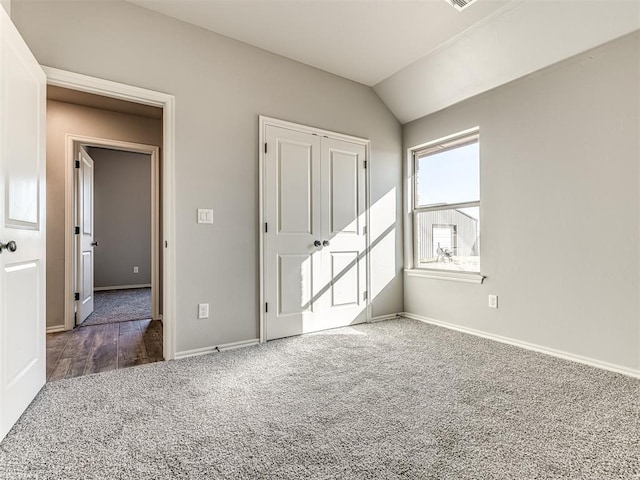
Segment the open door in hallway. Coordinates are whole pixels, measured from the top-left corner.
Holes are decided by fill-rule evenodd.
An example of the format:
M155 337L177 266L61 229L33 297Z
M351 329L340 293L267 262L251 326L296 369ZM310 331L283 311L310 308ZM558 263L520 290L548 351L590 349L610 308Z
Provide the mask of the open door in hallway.
M1 243L0 270L0 440L6 435L45 383L45 227L44 223L45 135L46 78L44 73L22 39L3 8L0 8L0 239Z
M76 164L77 176L77 222L79 229L77 248L80 254L78 258L77 289L79 294L77 324L83 323L94 310L94 269L95 263L94 248L97 244L94 240L94 161L83 146L79 151L79 159Z

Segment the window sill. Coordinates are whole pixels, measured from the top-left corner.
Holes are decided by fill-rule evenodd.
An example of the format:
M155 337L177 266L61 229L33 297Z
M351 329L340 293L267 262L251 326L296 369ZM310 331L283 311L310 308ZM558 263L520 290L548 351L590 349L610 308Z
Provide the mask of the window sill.
M452 271L443 271L420 269L404 269L406 274L411 277L419 277L432 279L453 281L458 282L478 284L482 284L485 277L479 273L472 272Z

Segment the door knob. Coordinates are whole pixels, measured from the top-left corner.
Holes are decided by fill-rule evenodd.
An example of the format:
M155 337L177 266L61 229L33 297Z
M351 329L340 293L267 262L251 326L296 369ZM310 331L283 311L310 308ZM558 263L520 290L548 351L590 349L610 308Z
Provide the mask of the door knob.
M15 241L10 241L5 244L0 241L0 253L6 249L7 250L11 252L15 252L17 249L17 245Z
M314 246L316 247L320 247L322 245L320 241L319 240L315 240L314 242Z
M324 240L322 243L322 244L324 247L328 247L330 244L331 243L327 240Z
M95 246L94 247L99 245L99 242L97 241L93 241L95 242L91 242L91 246Z

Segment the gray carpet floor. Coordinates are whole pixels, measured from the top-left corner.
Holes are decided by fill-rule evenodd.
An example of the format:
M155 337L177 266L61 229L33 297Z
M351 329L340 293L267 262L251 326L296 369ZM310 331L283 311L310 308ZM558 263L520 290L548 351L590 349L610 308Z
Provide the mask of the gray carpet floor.
M49 383L0 446L0 479L439 479L629 479L640 478L640 384L638 380L410 320L403 319L341 329L272 342L265 345L169 362L165 362Z
M151 288L139 288L135 289L130 289L99 291L95 292L94 297L94 310L81 325L86 326L123 322L127 321L149 319L152 317L151 295Z

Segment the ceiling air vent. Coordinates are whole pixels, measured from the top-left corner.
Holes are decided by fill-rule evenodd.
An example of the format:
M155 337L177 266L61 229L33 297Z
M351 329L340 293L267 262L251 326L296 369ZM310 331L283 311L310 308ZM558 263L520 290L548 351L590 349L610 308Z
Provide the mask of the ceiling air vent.
M463 10L470 5L476 2L478 0L444 0L448 3L453 6L456 10L461 11Z

